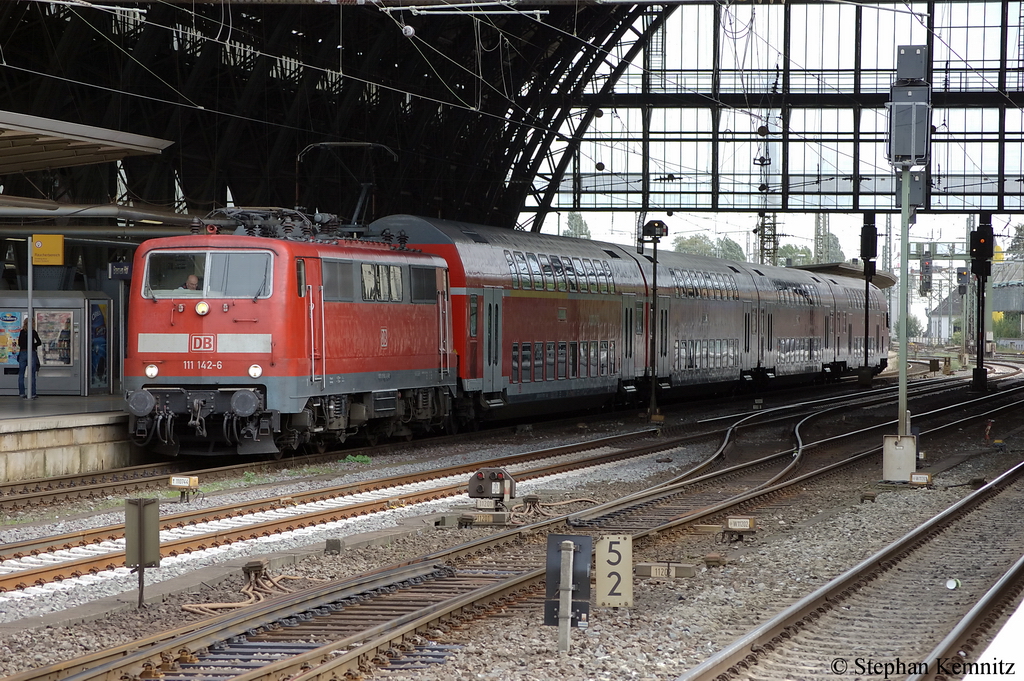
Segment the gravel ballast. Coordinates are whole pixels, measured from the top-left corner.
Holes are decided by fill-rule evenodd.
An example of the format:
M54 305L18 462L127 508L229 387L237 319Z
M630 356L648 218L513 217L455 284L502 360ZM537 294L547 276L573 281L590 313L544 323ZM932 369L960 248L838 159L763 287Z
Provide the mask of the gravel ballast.
M692 534L634 548L634 561L673 561L699 564L696 577L677 579L635 579L635 606L628 609L593 608L589 629L573 631L570 654L557 653L557 628L540 626L541 608L515 608L506 616L450 633L445 640L463 645L446 663L417 672L379 673L389 679L456 681L479 679L565 680L604 679L672 679L751 627L810 592L969 493L969 480L993 477L1019 459L1019 453L987 451L937 477L933 489L877 487L880 471L868 471L814 484L784 505L757 512L759 531L754 541L724 546L712 535ZM240 574L197 593L170 595L161 603L142 610L132 609L69 627L24 628L6 635L0 645L0 675L8 675L123 643L199 619L181 608L188 603L239 601ZM521 483L519 495L539 491L553 501L587 497L602 501L637 490L681 471L697 454L677 450L668 464L655 461L664 454L544 479L533 486ZM469 541L488 532L478 528L425 528L418 535L396 540L392 544L328 555L318 552L283 572L293 577L337 579ZM416 505L301 533L276 542L252 542L153 570L154 579L163 580L224 559L320 545L327 539L389 527L409 517L448 510L469 500L453 499ZM32 624L30 619L136 588L137 576L122 573L92 585L51 589L40 595L0 600L0 621ZM411 467L440 466L481 458L550 446L556 438L509 438L505 442L467 452L425 452L424 459L362 471L345 471L344 480L383 475ZM0 535L6 543L35 533L52 534L52 522L37 526L7 527ZM67 532L78 523L91 526L117 523L120 513L62 520ZM237 498L275 496L295 487L282 482L281 486L238 494ZM711 551L723 553L729 559L725 567L703 567L699 559ZM877 489L876 502L861 503L859 489ZM219 496L215 503L228 503L236 496ZM331 483L318 481L309 486L321 487Z

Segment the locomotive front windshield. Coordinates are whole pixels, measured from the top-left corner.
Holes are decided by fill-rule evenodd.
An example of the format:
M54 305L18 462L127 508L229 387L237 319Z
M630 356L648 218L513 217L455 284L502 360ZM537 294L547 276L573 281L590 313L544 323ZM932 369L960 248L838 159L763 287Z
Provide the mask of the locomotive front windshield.
M147 257L143 296L151 298L202 297L207 298L264 298L270 296L272 288L272 258L270 252L260 251L153 251Z

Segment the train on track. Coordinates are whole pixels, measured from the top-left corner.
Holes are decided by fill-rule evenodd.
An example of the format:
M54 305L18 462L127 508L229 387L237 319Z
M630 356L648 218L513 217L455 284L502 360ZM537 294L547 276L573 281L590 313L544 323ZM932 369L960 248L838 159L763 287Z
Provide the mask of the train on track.
M278 456L307 447L320 449L358 435L370 442L443 428L451 432L490 419L511 419L647 399L652 389L664 397L785 381L830 380L854 371L880 372L886 365L890 319L882 292L862 279L661 251L655 287L653 258L619 245L404 215L378 219L356 238L342 236L334 217L273 208L224 209L193 225L192 234L148 240L137 250L130 300L124 373L130 429L135 442L164 454L231 452Z

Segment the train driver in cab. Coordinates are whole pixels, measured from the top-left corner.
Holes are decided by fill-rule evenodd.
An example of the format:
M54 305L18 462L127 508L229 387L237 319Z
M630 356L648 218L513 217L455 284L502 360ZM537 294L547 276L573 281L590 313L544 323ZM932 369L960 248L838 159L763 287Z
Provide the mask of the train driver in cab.
M179 288L193 290L197 290L199 282L199 280L197 276L193 274L187 276L185 283Z

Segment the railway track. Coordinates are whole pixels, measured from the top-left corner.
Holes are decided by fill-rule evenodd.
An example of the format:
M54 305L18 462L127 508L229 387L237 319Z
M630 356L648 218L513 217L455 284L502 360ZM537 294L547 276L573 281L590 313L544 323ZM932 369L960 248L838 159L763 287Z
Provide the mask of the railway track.
M961 675L966 661L976 662L980 651L967 644L969 634L980 625L973 608L993 587L999 589L993 600L1022 589L1024 543L1014 511L1024 502L1024 491L1018 483L1024 471L1021 463L992 482L734 642L681 677L681 681L749 679L826 679L845 674L931 678Z
M774 467L778 476L794 456L782 451L771 461L758 461L667 486L566 516L529 525L428 556L412 564L282 597L194 626L145 639L137 643L53 668L41 669L11 677L10 681L69 678L78 680L170 677L188 679L215 669L219 678L249 681L264 679L350 679L409 655L444 657L444 649L431 643L431 638L468 620L494 613L538 594L544 575L545 536L569 526L576 533L604 534L626 528L636 541L656 541L693 523L711 521L730 512L776 503L781 496L797 494L815 479L877 456L879 447L773 484L762 469ZM746 492L720 483L729 477L746 477ZM678 503L688 495L684 488L704 495L698 503ZM364 622L362 628L345 629L354 622ZM718 497L708 490L719 488Z
M477 462L449 468L362 482L209 509L198 509L161 518L161 555L169 557L277 535L406 505L464 494L467 478L483 464ZM797 429L794 447L763 458L755 451L745 457L755 463L728 469L723 455L741 428L770 428L810 412L801 423L829 414L813 402L799 405L797 413L757 413L743 417L729 428L640 444L626 445L651 436L657 431L647 430L493 460L485 465L507 467L520 482L570 470L672 449L723 436L721 445L709 458L670 484L682 483L713 472L716 486L740 469L745 475L734 483L741 488L752 488L780 480L794 472L805 459L791 453L824 444L804 445ZM124 525L116 525L0 545L0 591L18 590L117 569L125 564ZM943 418L951 411L959 412L971 404L982 405L997 397L979 397L970 402L923 414L918 418ZM854 433L861 438L890 425L886 421ZM864 396L852 400L862 405L874 405L882 398ZM833 460L847 456L850 448L833 451ZM997 399L1011 398L1015 391L1004 391ZM545 459L555 461L531 467L527 464ZM598 453L581 458L577 455L587 450ZM754 475L764 475L763 481L750 479ZM849 410L850 404L830 408Z
M143 491L167 490L172 476L196 476L205 482L236 478L248 473L265 473L284 468L292 468L338 462L339 452L334 451L304 455L282 460L251 461L201 469L189 468L195 461L181 460L146 464L86 474L72 474L4 483L0 483L0 511L12 512L78 500L97 499ZM963 379L945 377L914 382L909 395L932 394L941 389L950 389L963 383ZM342 453L353 456L365 455L374 456L398 453L420 444L401 442L368 447L347 449ZM853 406L892 393L896 388L884 387L873 390L856 393L839 398ZM464 443L467 433L456 436L441 436L428 440L432 446L444 446L448 443ZM1020 369L1006 364L1006 369L998 375L1004 379ZM800 400L797 405L813 405L815 400ZM665 433L678 432L679 427L666 427ZM817 401L820 403L837 399L833 397ZM468 436L485 436L481 433ZM793 407L779 407L783 410Z

